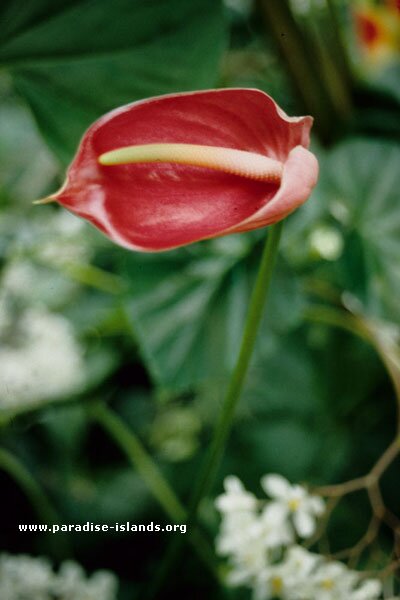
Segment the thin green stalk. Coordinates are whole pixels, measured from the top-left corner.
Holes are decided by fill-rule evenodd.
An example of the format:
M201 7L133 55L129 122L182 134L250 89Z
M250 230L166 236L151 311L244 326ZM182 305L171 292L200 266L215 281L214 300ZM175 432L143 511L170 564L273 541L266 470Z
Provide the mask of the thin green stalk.
M393 385L396 397L398 408L398 429L400 432L400 370L399 366L400 362L400 352L398 347L394 347L386 342L382 337L378 335L372 323L360 315L356 315L323 305L311 305L304 311L304 317L308 320L342 328L359 337L372 346L379 356L388 373Z
M51 524L61 522L55 510L40 486L31 474L17 457L3 448L0 448L0 469L8 473L9 476L13 478L26 495L40 520L44 524Z
M269 228L269 232L263 252L257 277L251 298L241 343L239 355L234 370L230 379L221 410L214 432L206 462L196 485L190 506L189 516L194 517L201 501L210 491L219 467L225 448L226 442L232 427L235 411L242 392L260 324L263 316L265 304L274 268L283 225L282 221Z
M187 513L183 505L137 437L125 424L119 416L105 405L98 403L90 407L90 413L93 419L103 427L128 458L132 465L142 478L155 498L172 521L179 524L184 524L187 520ZM216 569L214 552L207 540L197 528L187 528L188 538L203 561L208 567L215 578L219 581L219 575ZM183 538L187 534L178 534Z
M242 392L262 317L275 263L282 230L283 222L279 222L269 228L269 232L262 256L257 277L251 298L238 358L226 391L219 418L215 427L207 458L196 484L189 507L188 522L189 527L196 521L197 511L202 500L210 491L222 459L228 437L232 427L236 408ZM175 538L167 551L166 557L147 595L148 599L156 598L159 592L164 586L178 559L182 545L182 540Z
M123 290L123 283L119 277L100 268L90 264L71 263L61 269L65 274L79 283L110 294L119 295Z
M32 475L18 458L6 449L0 447L0 468L4 471L17 483L28 499L37 515L40 523L49 526L61 522L60 517L45 493ZM48 542L52 549L52 553L61 560L71 556L71 546L68 538L65 533L60 533L55 536L49 530L46 535L48 536Z
M119 416L105 405L99 403L92 406L90 410L91 415L110 435L127 456L134 467L145 482L153 495L162 507L166 513L174 522L181 523L185 522L186 518L186 511L165 479L137 437L124 423Z
M360 325L352 315L341 310L329 306L312 304L305 309L303 314L304 318L311 321L318 322L344 329L368 342L370 341L369 337L366 335L365 328L361 327Z

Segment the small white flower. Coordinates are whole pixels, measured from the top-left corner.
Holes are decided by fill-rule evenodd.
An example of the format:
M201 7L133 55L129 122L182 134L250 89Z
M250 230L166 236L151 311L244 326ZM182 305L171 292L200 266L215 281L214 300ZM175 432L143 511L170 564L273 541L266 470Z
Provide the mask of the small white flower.
M259 532L259 523L257 515L252 512L241 512L229 514L223 520L221 524L221 529L216 541L216 548L218 553L222 555L226 555L239 552L242 547L248 545L253 538L257 537Z
M264 490L273 500L272 505L279 505L287 517L292 516L294 527L298 535L303 538L307 538L314 533L316 526L316 518L324 512L325 505L321 497L310 495L304 487L299 485L292 485L283 477L279 475L274 474L264 476L260 482Z
M254 495L246 491L242 483L237 477L229 476L224 481L225 493L216 498L216 505L222 515L221 529L216 541L216 549L219 554L230 556L232 568L227 581L232 585L240 585L248 582L266 566L267 562L266 552L265 531L262 525L258 509L258 501Z
M32 294L32 290L37 283L38 278L37 271L33 264L26 260L19 260L8 263L2 277L2 289L8 293L10 293L15 296L25 298Z
M293 599L289 596L290 590L287 584L288 581L286 569L286 565L282 564L275 565L271 565L266 568L260 573L255 582L254 587L253 600L269 600L273 598L278 598L286 600L291 600Z
M320 565L309 579L309 595L315 600L350 600L356 584L359 578L358 574L350 570L342 563L336 561L334 562L326 562Z
M260 516L260 525L262 529L262 534L267 548L273 548L290 544L294 541L293 531L287 519L287 513L281 505L277 503L269 503L264 508Z
M104 600L115 600L117 592L117 581L115 577L112 573L105 571L98 571L92 577L87 578L84 571L81 566L72 561L66 561L61 566L57 577L54 582L52 590L55 596L68 600Z
M349 599L350 600L377 600L380 596L382 592L382 585L380 581L376 579L369 579L362 582L360 586L353 592Z
M106 571L98 571L88 578L80 565L71 561L66 562L62 564L58 573L53 571L50 563L47 559L21 555L14 556L3 553L0 557L0 599L5 600L53 600L57 598L64 600L116 600L118 584L117 579L113 573Z
M267 568L268 564L267 555L263 539L259 536L253 535L249 532L247 539L243 536L242 542L231 556L231 570L228 575L227 582L232 585L241 585L245 584L252 585L253 581Z
M61 315L48 312L44 309L35 309L31 308L23 312L19 320L17 329L13 333L12 338L1 345L0 350L0 408L11 409L64 396L77 392L83 386L85 376L83 359L81 349L75 337L71 323Z
M254 600L265 600L278 597L283 600L309 600L311 597L307 588L307 584L311 575L317 566L322 560L320 556L313 554L298 546L292 546L287 552L283 562L267 566L259 575L256 580L254 586Z
M298 545L294 545L296 531L302 538L310 535L315 529L316 518L324 512L324 502L320 497L309 494L305 488L299 485L292 485L284 478L278 475L267 475L262 480L262 486L272 500L262 502L246 490L238 478L230 477L224 481L225 491L217 500L217 505L222 514L221 530L217 540L217 551L228 557L230 569L227 579L228 584L249 587L253 593L253 600L294 600L379 600L383 588L378 580L371 579L362 581L361 574L348 568L345 564L337 561L328 562L323 556L313 553Z
M235 511L252 511L256 509L257 505L257 501L256 497L245 489L241 481L236 476L229 476L225 478L224 483L225 493L216 498L215 504L218 510L222 513L227 513Z
M344 246L343 237L338 229L326 226L320 226L312 231L309 240L311 250L324 259L332 261L336 260L341 256Z
M66 211L42 210L40 219L32 219L20 222L13 246L11 250L19 255L32 257L49 266L60 267L73 263L85 263L89 261L93 252L85 234L86 225L81 219Z
M4 598L8 600L48 600L47 592L53 583L54 575L49 562L43 558L33 558L27 555L13 556L6 554L0 555L0 598Z
M321 562L323 560L320 555L313 553L298 545L294 545L288 549L285 562L289 571L294 575L297 580L308 578L310 575Z

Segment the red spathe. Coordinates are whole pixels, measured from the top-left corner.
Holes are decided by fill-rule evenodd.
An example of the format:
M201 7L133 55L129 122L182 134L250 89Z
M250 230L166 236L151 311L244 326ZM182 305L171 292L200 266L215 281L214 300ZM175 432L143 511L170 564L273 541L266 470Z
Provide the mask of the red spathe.
M312 117L288 117L267 94L255 89L222 89L169 95L143 100L119 108L102 117L89 128L68 171L66 183L53 198L74 213L89 220L115 242L130 249L149 252L167 250L204 239L258 228L281 220L307 200L318 178L318 162L308 148ZM258 153L283 162L284 167L281 183L259 181L206 168L168 163L145 163L110 166L99 165L98 158L104 153L121 147L151 143L186 143L226 147Z

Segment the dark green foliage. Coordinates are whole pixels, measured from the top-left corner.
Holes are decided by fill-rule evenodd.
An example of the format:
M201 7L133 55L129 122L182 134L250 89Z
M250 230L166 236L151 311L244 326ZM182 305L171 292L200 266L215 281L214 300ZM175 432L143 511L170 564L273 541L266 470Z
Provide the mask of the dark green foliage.
M87 410L94 400L110 403L142 441L182 501L189 497L207 448L228 377L237 355L250 293L266 231L227 237L156 255L135 254L116 247L88 226L78 232L73 244L84 243L87 254L62 262L52 261L40 252L47 243L60 248L62 234L52 230L57 209L30 206L31 200L52 190L64 176L57 163L68 164L87 125L115 106L153 95L218 86L252 85L274 93L285 108L296 115L300 101L291 89L271 37L266 36L259 15L224 9L217 0L31 0L7 0L1 4L0 79L0 205L0 274L6 282L11 266L28 264L34 274L28 290L8 292L7 282L0 294L10 294L14 317L29 307L44 307L69 319L81 345L87 381L76 393L56 401L19 406L14 421L9 411L0 411L1 443L22 460L56 505L63 522L169 522L147 488L106 434L92 422ZM310 308L350 309L395 343L400 314L400 150L394 139L400 120L397 66L366 84L354 83L352 117L341 131L348 133L331 148L321 150L314 137L314 149L321 163L320 181L309 202L287 220L267 308L232 434L213 496L221 491L223 476L234 472L257 494L261 475L279 472L293 481L324 485L364 475L394 436L395 398L388 376L375 349L355 335L311 317ZM141 597L141 588L159 567L168 540L166 536L139 537L115 534L109 537L69 536L73 553L88 569L113 568L124 581L121 599ZM18 537L14 523L36 521L37 517L10 477L0 472L4 521L0 525L1 551L56 555L43 536ZM335 514L329 537L334 550L350 545L365 531L369 504L354 498L344 501ZM176 582L176 596L222 598L221 593L189 551L180 580ZM394 513L400 500L395 466L384 482L384 492ZM211 497L202 508L205 527L214 537L218 522ZM329 134L332 139L339 133L334 118L326 112ZM391 547L387 530L379 540L386 553ZM8 343L0 319L0 345ZM0 318L6 300L0 295Z

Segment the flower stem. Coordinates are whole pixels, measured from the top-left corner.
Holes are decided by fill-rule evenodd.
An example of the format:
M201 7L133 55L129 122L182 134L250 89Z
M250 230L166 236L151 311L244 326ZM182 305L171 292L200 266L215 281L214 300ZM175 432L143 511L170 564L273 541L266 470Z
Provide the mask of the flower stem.
M0 447L0 469L6 472L19 486L29 500L41 523L47 525L49 529L52 524L61 523L60 517L41 487L30 472L18 458L6 449ZM67 536L61 532L57 537L51 535L51 531L48 531L50 545L51 544L54 554L61 559L71 555L71 548Z
M283 222L279 222L269 228L269 232L262 256L258 274L252 294L242 339L239 355L226 392L219 417L214 432L210 447L208 456L194 491L190 506L189 516L194 518L201 500L207 495L214 481L225 449L226 442L232 427L235 410L241 395L262 317L275 263Z
M91 415L113 439L126 455L131 463L146 483L152 493L164 510L167 515L175 522L184 522L186 519L186 511L165 479L137 437L124 423L119 416L105 405L97 402L90 410Z
M11 476L24 492L41 521L45 524L50 524L59 522L58 515L40 486L31 474L17 457L3 448L0 448L0 468Z
M397 430L400 435L400 352L398 346L380 334L376 324L359 314L358 315L325 305L310 305L304 312L305 319L326 324L342 328L359 337L371 345L375 350L379 356L392 382L396 397L397 405Z
M89 409L92 417L112 438L128 458L167 515L174 523L183 524L187 521L187 513L183 505L137 437L125 424L117 414L105 405L101 403L96 403ZM192 528L188 533L188 539L213 575L218 581L219 575L216 569L214 553L207 540L197 528ZM186 534L180 534L181 538Z
M282 230L283 222L279 222L269 228L269 232L262 256L257 278L253 289L238 358L230 380L228 386L206 460L197 482L189 507L187 522L190 528L196 521L197 511L202 500L210 490L218 470L232 426L235 412L244 384L262 317L267 296L269 289ZM177 562L182 546L182 539L174 538L167 552L163 563L146 597L149 600L158 597L159 592L167 581L170 574Z

